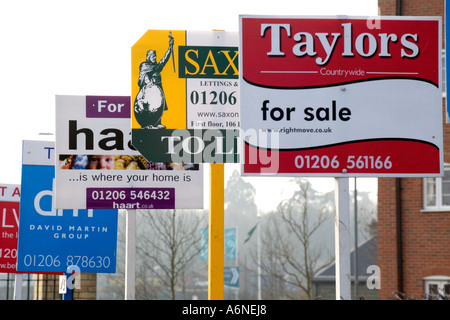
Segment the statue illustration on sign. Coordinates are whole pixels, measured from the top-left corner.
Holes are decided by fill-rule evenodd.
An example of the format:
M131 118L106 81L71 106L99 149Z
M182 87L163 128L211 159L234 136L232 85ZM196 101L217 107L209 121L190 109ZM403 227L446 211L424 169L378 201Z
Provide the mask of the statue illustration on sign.
M174 38L172 36L170 31L169 34L169 47L164 56L158 63L155 50L148 50L146 60L140 64L138 84L140 89L135 99L134 106L134 113L137 121L143 129L162 129L166 127L160 123L164 111L168 109L165 96L162 85L161 72L168 61L171 54L172 54L173 66L175 72L175 63L173 53Z

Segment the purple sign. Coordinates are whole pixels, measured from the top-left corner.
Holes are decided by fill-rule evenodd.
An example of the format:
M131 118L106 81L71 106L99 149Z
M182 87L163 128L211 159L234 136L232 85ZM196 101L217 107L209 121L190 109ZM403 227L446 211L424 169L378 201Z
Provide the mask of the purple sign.
M115 209L175 209L175 188L86 188L86 207L94 209L107 207Z
M86 96L86 118L130 118L131 111L130 102L130 97L122 96Z

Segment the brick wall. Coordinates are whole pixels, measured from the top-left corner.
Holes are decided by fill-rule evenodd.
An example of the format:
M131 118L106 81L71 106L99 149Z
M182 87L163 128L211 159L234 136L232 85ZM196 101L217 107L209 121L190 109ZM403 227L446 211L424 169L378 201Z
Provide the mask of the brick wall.
M75 289L73 293L73 300L96 300L97 282L97 274L95 273L81 273L81 288L79 289Z
M37 276L38 280L36 281L35 290L35 299L40 300L58 300L62 299L62 295L58 293L59 291L59 275L45 274L38 274ZM73 300L96 300L97 283L97 274L93 273L81 273L81 277L80 279L81 285L81 289L74 289L73 294Z
M402 211L403 277L403 293L418 298L424 293L423 277L431 275L445 275L450 276L450 212L420 212L423 207L423 178L401 178ZM381 272L381 288L379 292L380 299L393 299L393 292L398 291L397 248L397 225L396 178L378 178L378 262ZM402 0L402 15L409 16L444 16L444 0ZM450 125L446 124L445 100L443 101L444 137L444 162L450 162ZM378 0L381 15L396 15L397 5L397 0Z

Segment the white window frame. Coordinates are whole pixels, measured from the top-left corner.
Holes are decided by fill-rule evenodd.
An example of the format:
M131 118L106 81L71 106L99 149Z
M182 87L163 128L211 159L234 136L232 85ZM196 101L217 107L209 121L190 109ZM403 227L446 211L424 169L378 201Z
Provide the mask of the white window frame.
M446 98L447 91L447 87L446 82L447 82L446 75L446 51L444 48L442 51L442 97L445 98Z
M429 276L423 278L425 287L425 294L427 298L436 299L440 300L442 298L435 295L430 292L430 286L432 285L436 285L438 289L438 294L439 294L446 297L446 298L450 298L450 294L445 294L444 287L446 286L450 286L450 276Z
M442 202L443 196L443 190L442 186L443 178L439 177L435 178L424 178L423 181L423 212L430 211L450 211L450 204L445 206ZM434 185L436 200L434 205L428 205L428 179L434 179L435 182ZM444 167L444 171L448 173L450 170L450 164L445 163ZM446 182L450 183L450 179L445 181L448 181Z

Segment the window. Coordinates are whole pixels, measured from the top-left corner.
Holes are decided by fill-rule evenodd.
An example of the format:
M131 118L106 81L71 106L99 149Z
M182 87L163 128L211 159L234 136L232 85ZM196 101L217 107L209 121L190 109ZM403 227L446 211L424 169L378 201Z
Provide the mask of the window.
M432 299L443 300L450 299L450 276L430 276L424 278L425 284L425 294L427 299Z
M450 165L445 164L444 169L444 176L441 178L424 178L424 210L429 211L433 210L436 211L450 211Z

